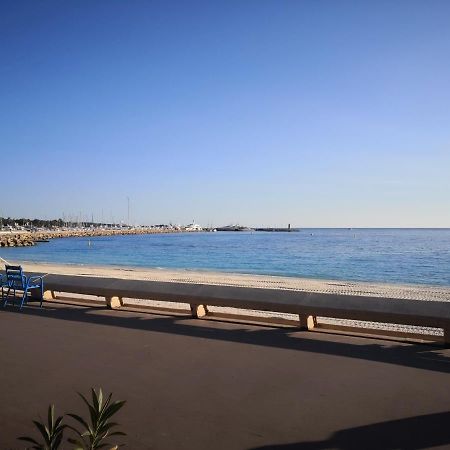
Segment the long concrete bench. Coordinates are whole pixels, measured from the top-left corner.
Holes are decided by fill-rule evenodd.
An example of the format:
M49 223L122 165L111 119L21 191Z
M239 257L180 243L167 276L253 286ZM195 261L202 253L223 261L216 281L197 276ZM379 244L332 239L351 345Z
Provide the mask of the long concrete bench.
M123 304L123 298L145 299L169 302L182 302L190 304L192 315L196 317L205 317L208 313L208 306L226 307L296 314L299 318L300 329L311 330L317 323L316 316L438 328L444 329L444 340L446 345L450 345L450 302L378 298L369 296L332 294L327 294L287 290L184 283L163 282L50 274L46 276L44 299L51 300L54 296L54 292L74 293L104 297L109 308L120 308Z

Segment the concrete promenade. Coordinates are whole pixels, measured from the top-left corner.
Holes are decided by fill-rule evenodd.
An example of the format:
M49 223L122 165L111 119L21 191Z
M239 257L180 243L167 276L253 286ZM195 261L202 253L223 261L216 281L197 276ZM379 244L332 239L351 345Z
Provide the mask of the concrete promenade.
M292 328L197 320L184 315L109 310L99 306L81 307L68 302L47 304L41 309L31 305L20 311L12 306L0 310L0 446L1 450L25 448L15 437L25 434L35 434L31 420L45 413L48 403L56 402L57 412L79 412L83 407L75 391L87 392L91 386L99 387L128 402L117 418L129 436L126 440L128 449L258 449L269 448L311 450L328 449L450 449L450 349L342 335L300 332Z
M205 303L212 314L236 314L280 320L298 321L300 314L312 314L309 319L307 315L302 318L303 323L315 328L342 329L400 336L411 338L443 340L450 344L449 314L450 310L450 287L307 279L301 278L227 273L123 267L112 267L26 263L24 268L37 274L45 274L48 289L72 295L83 294L104 297L111 305L136 304L152 307L156 306L169 307L162 300L170 301L170 307L187 307L181 303L173 303L186 301L193 289L202 296L195 300L200 304ZM295 299L296 308L283 304L282 298ZM409 310L409 317L401 317L397 314ZM168 291L176 292L175 298L168 299ZM305 310L299 309L301 301ZM326 308L319 308L324 301ZM51 299L49 291L45 298ZM216 300L217 295L224 301Z

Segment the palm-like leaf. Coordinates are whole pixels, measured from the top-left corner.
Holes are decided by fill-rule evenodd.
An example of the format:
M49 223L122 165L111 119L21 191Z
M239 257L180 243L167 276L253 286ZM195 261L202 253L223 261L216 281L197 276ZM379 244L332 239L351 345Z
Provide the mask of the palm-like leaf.
M109 421L124 405L126 401L115 401L111 403L112 393L104 400L102 389L97 392L92 387L91 391L92 403L89 402L86 397L79 393L80 397L86 405L88 409L90 418L90 423L78 415L74 414L67 414L84 427L84 431L80 431L72 427L68 427L74 430L81 440L75 439L69 439L70 443L74 444L79 448L91 450L95 450L100 449L108 445L104 440L111 436L125 436L125 433L118 431L111 432L112 428L116 427L120 424Z
M54 409L54 405L50 405L48 409L47 420L47 424L34 420L33 422L44 440L44 443L40 443L28 436L19 437L18 439L24 441L34 444L32 448L36 450L57 450L59 447L62 441L64 430L67 426L62 423L63 419L63 416L58 417L55 421Z

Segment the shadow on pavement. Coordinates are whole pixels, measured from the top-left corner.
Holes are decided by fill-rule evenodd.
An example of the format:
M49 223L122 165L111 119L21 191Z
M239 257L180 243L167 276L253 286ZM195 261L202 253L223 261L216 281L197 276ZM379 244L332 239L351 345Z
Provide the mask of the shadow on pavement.
M404 449L413 450L426 449L439 446L450 446L450 412L438 413L379 423L342 430L335 433L327 440L320 441L300 442L288 444L272 445L254 448L251 450L322 450L326 449L351 450L393 450Z
M15 306L0 307L0 312L4 312L29 315L74 322L79 322L163 333L168 333L205 339L226 341L301 351L374 361L445 373L450 373L450 358L443 353L444 349L435 348L422 344L397 344L374 340L369 344L361 344L370 340L361 338L353 338L336 335L321 335L310 332L295 331L291 328L280 328L264 327L240 324L242 328L238 329L220 326L220 322L195 319L189 316L160 316L149 313L141 313L114 311L99 307L74 307L61 304L54 306L47 303L43 308L28 306L21 310Z

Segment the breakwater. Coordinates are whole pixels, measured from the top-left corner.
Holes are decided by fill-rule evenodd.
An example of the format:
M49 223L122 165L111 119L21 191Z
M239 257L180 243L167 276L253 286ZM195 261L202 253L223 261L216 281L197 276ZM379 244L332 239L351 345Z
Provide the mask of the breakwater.
M21 247L32 246L39 242L45 242L55 238L76 237L93 237L104 236L127 235L159 234L164 233L175 233L180 231L174 229L151 228L147 229L124 229L120 230L116 229L100 229L68 230L29 232L9 232L0 234L0 247Z
M254 231L269 232L296 232L300 231L299 229L291 228L290 229L290 226L286 228L255 228Z

